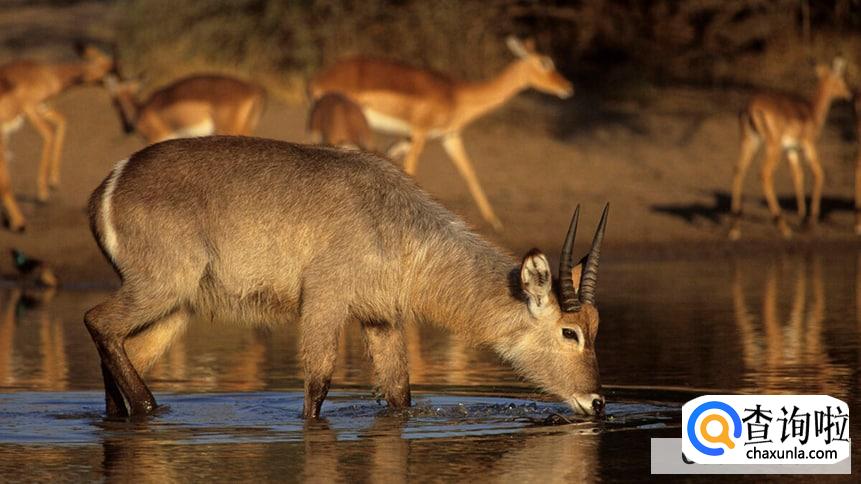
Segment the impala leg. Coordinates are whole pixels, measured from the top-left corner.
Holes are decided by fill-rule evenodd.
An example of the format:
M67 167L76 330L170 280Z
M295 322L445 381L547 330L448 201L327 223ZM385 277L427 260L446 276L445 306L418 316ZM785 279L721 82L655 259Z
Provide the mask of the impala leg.
M807 220L807 226L811 229L815 229L818 223L820 214L822 193L825 179L824 171L818 156L818 152L812 141L804 141L803 146L804 154L812 172L813 184L811 198L810 214Z
M53 150L48 180L48 186L53 189L59 188L60 179L60 170L62 150L66 131L66 118L58 112L49 108L45 108L41 114L47 120L53 124L55 129L54 134Z
M404 160L404 170L409 176L414 176L416 172L418 163L418 159L424 147L426 140L426 134L423 132L415 132L412 134L410 148Z
M760 173L760 177L764 194L768 205L769 210L774 220L776 226L784 238L791 238L792 232L783 217L774 189L773 175L781 156L781 146L775 143L767 145L766 150L766 158Z
M729 235L731 239L736 240L740 237L740 220L742 212L742 196L743 182L749 166L761 144L761 139L756 135L750 132L743 131L740 151L740 155L734 168L732 186L732 196L731 209L733 221Z
M443 147L458 170L467 183L469 190L477 205L484 219L493 226L494 230L501 231L503 226L493 210L478 179L472 164L467 155L460 136L457 134L447 136L443 140Z
M13 193L6 158L6 150L1 139L0 142L0 198L8 220L9 228L14 231L21 232L25 229L25 220L18 206Z
M395 408L408 408L411 403L411 398L405 336L402 328L397 328L385 323L373 322L362 325L368 352L374 367L378 385L390 407Z
M799 154L796 150L789 150L787 154L792 176L796 198L798 215L802 220L806 215L806 205L804 189L804 176L803 169L800 163Z
M50 169L53 150L54 136L50 125L32 106L24 110L27 118L43 139L43 148L38 170L37 183L37 200L41 202L47 201L49 197L47 180Z

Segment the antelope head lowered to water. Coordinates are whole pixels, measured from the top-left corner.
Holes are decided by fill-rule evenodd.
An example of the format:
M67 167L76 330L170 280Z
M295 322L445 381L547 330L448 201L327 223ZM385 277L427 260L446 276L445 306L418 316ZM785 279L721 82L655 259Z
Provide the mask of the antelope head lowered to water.
M440 325L469 342L493 348L528 378L567 401L578 413L599 414L604 408L595 349L599 318L595 300L599 255L607 220L605 208L589 253L577 264L571 254L580 209L576 210L562 251L559 282L554 289L548 258L534 249L519 263L466 228L464 222L430 198L411 179L386 160L373 154L242 137L212 137L168 141L148 147L119 163L89 199L90 222L96 241L122 278L122 287L105 302L88 311L84 319L101 356L109 416L148 415L157 405L141 376L195 315L257 325L294 324L301 325L301 357L305 373L304 417L318 418L334 371L340 333L346 324L360 323L378 384L391 407L406 407L411 403L404 326L417 321Z

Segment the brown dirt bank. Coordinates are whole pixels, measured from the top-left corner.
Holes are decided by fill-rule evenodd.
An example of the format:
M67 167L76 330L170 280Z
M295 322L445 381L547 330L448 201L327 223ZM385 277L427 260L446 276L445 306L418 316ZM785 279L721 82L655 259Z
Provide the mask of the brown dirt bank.
M555 256L574 205L581 202L585 212L579 244L586 245L603 203L610 200L612 207L607 239L608 259L728 252L739 250L764 250L773 248L856 247L859 241L852 234L852 190L855 141L842 135L852 127L848 107L837 105L820 145L827 176L823 224L816 235L801 234L789 244L778 240L761 197L755 168L747 181L747 221L743 227L745 241L738 245L725 241L729 181L737 150L738 137L735 113L747 94L684 88L667 88L648 92L639 101L615 104L599 103L585 93L565 103L536 94L521 95L503 109L471 126L463 136L489 197L506 227L499 235L484 224L463 183L437 143L431 143L420 161L417 181L444 204L460 214L488 237L516 253L537 245ZM42 144L32 127L26 127L11 137L13 184L29 224L26 235L0 231L0 248L18 247L55 265L62 280L68 283L113 283L116 279L91 238L84 210L87 197L116 162L143 146L139 139L123 135L106 93L100 87L85 87L68 92L53 104L70 119L64 157L62 186L46 206L34 203L36 165ZM303 142L305 110L271 101L258 131L259 136ZM777 176L779 194L787 199L788 216L795 225L788 171L784 164ZM0 256L0 274L12 272L6 255Z

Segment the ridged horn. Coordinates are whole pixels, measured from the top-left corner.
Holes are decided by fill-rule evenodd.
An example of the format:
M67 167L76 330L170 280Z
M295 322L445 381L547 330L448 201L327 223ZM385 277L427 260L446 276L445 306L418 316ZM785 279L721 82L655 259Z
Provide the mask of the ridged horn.
M578 204L574 212L563 246L560 259L559 272L559 279L560 285L559 298L560 308L565 312L575 312L580 310L580 303L571 276L571 271L575 264L572 255L573 244L576 236L577 227L579 219L580 206Z
M608 215L609 203L607 203L604 208L599 224L594 237L590 251L586 258L580 282L579 295L580 303L595 305L595 293L597 285L598 271L601 245L603 240Z

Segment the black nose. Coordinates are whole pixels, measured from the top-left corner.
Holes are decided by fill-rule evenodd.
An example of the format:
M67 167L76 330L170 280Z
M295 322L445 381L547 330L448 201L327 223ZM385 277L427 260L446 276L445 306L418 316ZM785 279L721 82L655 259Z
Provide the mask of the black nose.
M604 400L600 398L595 398L597 399L593 399L592 404L593 409L597 415L603 413L604 408L605 404Z

